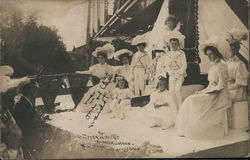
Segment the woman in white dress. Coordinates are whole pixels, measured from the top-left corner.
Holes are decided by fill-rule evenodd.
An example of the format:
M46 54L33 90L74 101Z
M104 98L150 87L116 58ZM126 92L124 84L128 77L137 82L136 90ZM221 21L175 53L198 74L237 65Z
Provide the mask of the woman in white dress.
M230 99L234 102L239 101L246 101L247 99L247 89L246 87L248 83L248 77L249 73L248 73L246 64L244 62L240 53L239 54L240 46L240 42L247 39L247 32L237 29L232 29L232 30L226 33L225 37L228 42L230 45L232 51L232 55L229 59L226 64L227 64L229 75L228 86Z
M114 59L118 61L122 62L123 65L122 66L118 66L114 67L114 72L119 75L123 76L128 82L129 84L129 89L130 87L131 91L134 91L133 78L132 69L130 64L130 60L129 60L130 58L133 54L130 50L126 49L121 49L114 53Z
M220 138L224 137L227 133L228 128L227 123L226 113L228 108L231 107L231 102L228 96L227 82L228 76L228 71L226 65L222 61L222 55L215 46L206 46L203 51L208 58L212 65L209 71L208 76L209 84L207 88L192 95L185 99L179 111L176 121L176 126L178 135L183 136L194 139L207 139Z
M97 77L100 79L100 83L95 86L91 87L89 91L85 94L83 98L76 108L77 111L83 112L87 112L91 110L92 104L93 103L95 103L95 101L91 101L91 103L85 102L90 99L94 93L99 91L100 92L106 95L108 95L114 87L111 87L112 83L110 82L106 83L109 84L106 86L105 84L105 89L102 88L103 84L102 83L111 76L112 78L113 71L113 67L107 64L106 62L107 58L112 58L114 50L114 48L111 44L107 44L102 47L99 47L91 54L98 59L98 64L92 66L86 71L76 71L76 73L81 74L89 74ZM108 113L108 107L105 107L105 109Z

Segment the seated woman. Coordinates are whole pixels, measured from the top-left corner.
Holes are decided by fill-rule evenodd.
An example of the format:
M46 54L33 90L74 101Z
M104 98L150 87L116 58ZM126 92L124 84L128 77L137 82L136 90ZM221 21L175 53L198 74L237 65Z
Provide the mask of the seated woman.
M226 62L227 65L229 76L228 84L229 94L230 99L234 102L239 101L246 101L247 99L247 92L246 87L248 83L248 76L249 74L247 70L247 60L244 61L244 60L239 51L240 49L240 42L243 40L247 39L247 32L242 31L237 29L232 29L232 30L226 33L226 39L230 45L232 51L232 55L230 59Z
M114 72L118 74L119 75L123 76L128 82L129 83L129 87L133 92L133 78L132 69L130 65L130 58L133 54L132 52L127 49L121 49L114 53L114 59L118 61L122 62L123 65L121 66L114 67Z
M231 107L231 102L228 96L227 81L228 77L228 73L226 65L222 62L223 56L216 47L207 45L203 48L204 53L208 58L212 65L208 73L208 77L209 83L208 87L201 91L197 92L197 93L186 98L181 107L177 116L176 122L176 126L178 135L183 136L190 138L197 139L207 139L220 138L224 137L227 133L227 122L226 113L228 108Z
M150 101L145 107L139 108L133 108L130 113L131 118L135 118L136 120L145 124L150 127L161 127L163 130L168 128L172 126L175 122L175 121L177 114L177 109L175 104L176 104L173 100L173 93L171 93L168 89L168 78L166 78L162 76L161 75L158 79L158 83L156 87L156 89L150 96Z
M89 70L85 71L76 71L76 73L81 74L90 74L95 76L99 78L100 79L100 83L97 85L93 87L86 93L81 101L76 108L77 111L86 112L88 112L92 107L88 102L87 104L86 100L94 96L92 96L95 92L98 93L98 91L102 93L103 92L105 91L105 94L111 91L113 89L110 85L112 84L109 82L107 83L107 87L105 84L105 89L102 89L104 88L99 86L102 86L104 81L107 80L109 81L110 76L112 78L113 71L113 67L107 64L106 62L107 58L112 58L112 53L114 52L114 48L112 45L108 44L107 44L102 47L99 47L91 54L98 59L98 64L91 66Z
M110 44L107 44L102 47L97 47L95 51L91 54L98 59L98 64L96 64L90 67L89 70L85 71L76 71L77 74L89 74L97 77L102 80L106 78L106 76L108 73L112 73L112 66L108 65L106 62L107 59L111 59L114 51L114 47Z
M116 87L113 91L113 95L112 93L114 100L111 102L110 107L111 111L112 109L112 117L110 118L120 118L121 120L125 118L126 118L126 112L131 106L131 99L133 96L132 92L129 88L129 86L128 82L124 77L120 76L117 78L118 83Z

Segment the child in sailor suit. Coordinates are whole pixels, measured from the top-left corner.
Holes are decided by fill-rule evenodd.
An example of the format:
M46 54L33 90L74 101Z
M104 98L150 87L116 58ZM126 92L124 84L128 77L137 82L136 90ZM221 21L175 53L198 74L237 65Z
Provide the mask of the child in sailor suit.
M186 59L185 53L181 50L179 49L178 44L179 44L178 39L172 39L171 41L170 39L171 49L166 55L165 64L165 66L166 70L169 76L169 85L170 91L174 92L176 98L178 108L182 103L182 99L181 92L180 92L182 84L186 75L187 64Z
M140 35L136 37L135 37L132 42L132 45L136 45L138 50L134 55L131 64L131 66L134 79L134 86L135 96L142 96L145 94L145 90L146 80L148 79L147 72L148 68L150 64L150 58L148 54L145 51L146 44L147 42L144 35Z

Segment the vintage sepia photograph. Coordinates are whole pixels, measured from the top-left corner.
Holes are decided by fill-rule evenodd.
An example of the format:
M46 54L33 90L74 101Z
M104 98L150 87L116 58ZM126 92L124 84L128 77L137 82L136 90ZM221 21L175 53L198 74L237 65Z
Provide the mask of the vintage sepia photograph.
M250 158L249 131L249 108L248 101L250 97L249 78L249 0L62 0L0 0L0 137L0 159L36 160L41 159L95 159L168 158Z

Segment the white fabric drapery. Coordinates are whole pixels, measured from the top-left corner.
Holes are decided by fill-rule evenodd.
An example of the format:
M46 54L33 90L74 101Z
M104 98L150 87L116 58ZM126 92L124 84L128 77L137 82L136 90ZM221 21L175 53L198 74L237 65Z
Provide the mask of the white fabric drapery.
M166 19L169 15L169 0L164 0L163 4L162 5L161 9L158 16L153 28L152 31L147 32L146 34L148 38L148 45L146 50L147 50L151 57L151 51L154 49L162 49L164 44L164 34L166 31L165 21Z
M224 33L232 29L233 28L237 28L239 29L248 31L248 30L224 0L218 0L214 1L210 0L199 0L198 3L198 24L200 37L199 38L199 42L201 43L210 38L217 36L223 36ZM201 72L206 73L207 73L208 69L209 69L210 65L206 57L200 52L201 62L200 66L201 68ZM240 52L248 61L249 57L249 50L248 52L249 45L249 41L243 41L241 45L241 49Z

